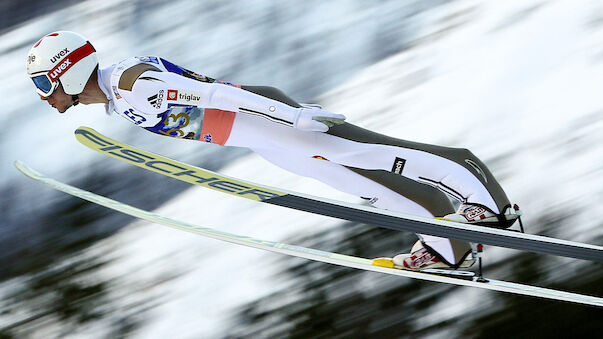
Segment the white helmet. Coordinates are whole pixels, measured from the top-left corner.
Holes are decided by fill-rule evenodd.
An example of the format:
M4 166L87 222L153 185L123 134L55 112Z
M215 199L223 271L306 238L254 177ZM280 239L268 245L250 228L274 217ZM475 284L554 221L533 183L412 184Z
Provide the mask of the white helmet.
M82 92L93 71L98 65L98 59L94 47L82 36L73 32L65 31L57 31L41 38L31 49L28 54L26 63L28 74L36 86L38 94L44 97L50 96L59 86L59 79L65 93L69 95L77 95Z

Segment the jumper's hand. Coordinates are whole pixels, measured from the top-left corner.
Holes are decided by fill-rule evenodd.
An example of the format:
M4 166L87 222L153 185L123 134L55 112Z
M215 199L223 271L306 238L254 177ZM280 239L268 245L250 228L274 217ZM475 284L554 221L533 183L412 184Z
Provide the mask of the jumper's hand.
M346 116L329 112L317 107L310 107L306 106L301 108L296 120L293 125L294 128L305 131L309 131L326 132L331 127L335 125L344 123Z

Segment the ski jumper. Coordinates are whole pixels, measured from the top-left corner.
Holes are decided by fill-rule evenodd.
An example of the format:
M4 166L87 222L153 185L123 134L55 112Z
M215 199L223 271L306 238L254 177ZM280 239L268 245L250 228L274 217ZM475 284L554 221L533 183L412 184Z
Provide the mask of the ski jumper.
M416 143L387 137L346 123L336 125L323 132L310 130L322 125L310 118L322 109L315 106L299 104L273 87L235 85L197 74L155 56L130 58L99 71L99 84L109 100L106 108L108 113L115 112L133 123L154 133L179 138L192 139L227 146L247 147L275 165L299 175L314 178L344 192L368 199L376 207L426 217L439 217L455 212L448 196L461 202L480 205L499 215L511 206L503 190L484 164L468 150ZM468 244L432 236L419 235L423 243L447 263L454 265L461 262L470 249Z

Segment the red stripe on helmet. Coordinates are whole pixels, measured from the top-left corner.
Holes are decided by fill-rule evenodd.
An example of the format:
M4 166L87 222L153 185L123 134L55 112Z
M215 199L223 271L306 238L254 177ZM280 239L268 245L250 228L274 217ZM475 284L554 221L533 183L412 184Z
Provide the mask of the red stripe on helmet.
M90 55L95 52L94 48L88 41L86 44L78 48L66 56L52 69L48 72L48 76L51 81L55 82L68 70L75 64L84 58Z
M34 46L34 48L38 47L43 39L46 37L53 36L57 36L60 34L58 33L53 33L49 34L45 36L39 40L38 41Z

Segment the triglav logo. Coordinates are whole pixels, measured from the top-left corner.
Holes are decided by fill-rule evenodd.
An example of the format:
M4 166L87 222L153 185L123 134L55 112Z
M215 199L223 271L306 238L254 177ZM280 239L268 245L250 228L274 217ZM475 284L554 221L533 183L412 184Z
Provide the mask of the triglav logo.
M189 103L199 103L201 100L201 93L197 92L180 90L168 90L167 95L167 100L174 101L178 100L177 101Z
M176 90L168 90L167 99L168 100L177 100L178 96L178 91Z
M179 101L190 102L200 102L201 98L201 94L197 92L185 91L180 91L178 94L178 99Z

